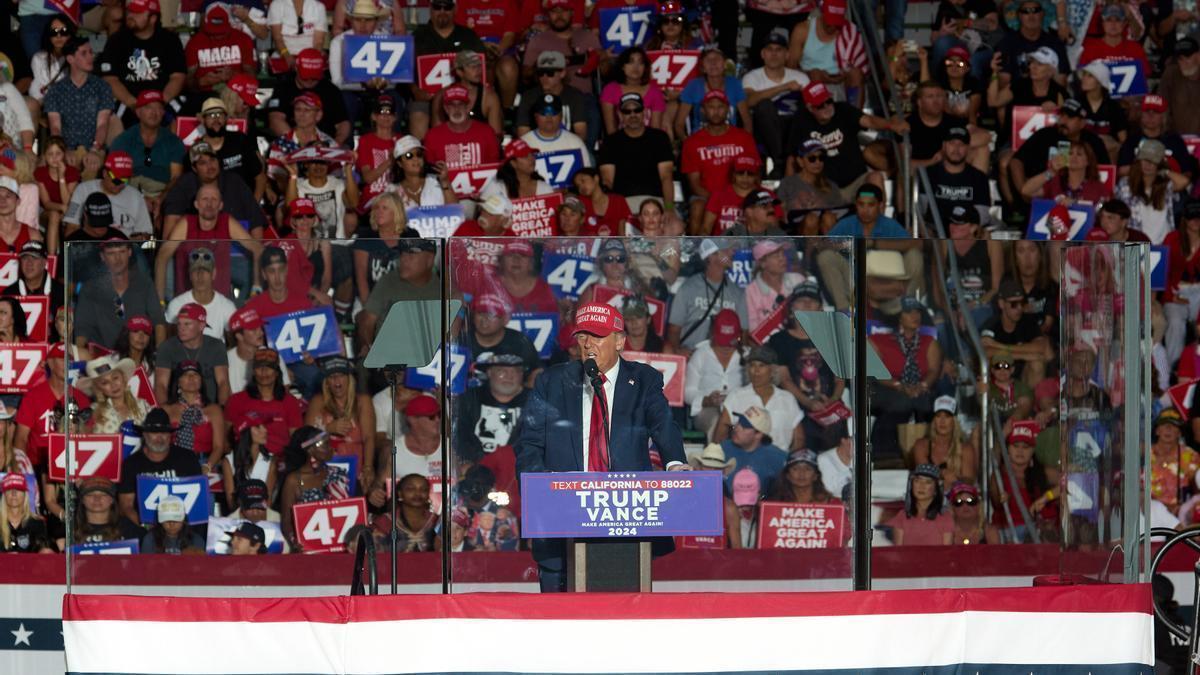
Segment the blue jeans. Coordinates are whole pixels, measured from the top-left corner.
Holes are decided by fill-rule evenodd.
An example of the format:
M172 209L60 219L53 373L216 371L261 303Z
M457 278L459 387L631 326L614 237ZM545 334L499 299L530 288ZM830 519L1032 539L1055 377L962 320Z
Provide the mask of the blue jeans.
M882 0L884 4L884 32L885 42L890 43L902 39L904 34L904 24L907 8L907 0ZM873 0L872 7L878 8L880 0Z

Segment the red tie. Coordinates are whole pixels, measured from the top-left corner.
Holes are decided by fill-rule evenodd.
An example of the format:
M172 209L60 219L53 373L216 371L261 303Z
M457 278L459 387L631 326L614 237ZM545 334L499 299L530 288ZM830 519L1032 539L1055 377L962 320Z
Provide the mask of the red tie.
M601 407L607 405L606 393L603 387L598 391L594 393L591 409L588 471L597 472L607 472L609 468L609 459L607 437L607 430L604 423L604 415ZM606 382L606 377L601 373L600 378L602 383Z

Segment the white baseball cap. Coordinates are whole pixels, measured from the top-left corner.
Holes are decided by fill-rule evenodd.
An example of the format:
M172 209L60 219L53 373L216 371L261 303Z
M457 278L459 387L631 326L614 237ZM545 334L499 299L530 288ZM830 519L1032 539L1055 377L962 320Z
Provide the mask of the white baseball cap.
M498 192L494 192L485 199L480 205L483 210L490 214L503 216L507 217L511 216L513 207L511 200L505 195Z
M1042 64L1049 65L1055 68L1059 67L1059 58L1056 52L1051 48L1046 46L1042 46L1027 55L1029 59L1037 61Z

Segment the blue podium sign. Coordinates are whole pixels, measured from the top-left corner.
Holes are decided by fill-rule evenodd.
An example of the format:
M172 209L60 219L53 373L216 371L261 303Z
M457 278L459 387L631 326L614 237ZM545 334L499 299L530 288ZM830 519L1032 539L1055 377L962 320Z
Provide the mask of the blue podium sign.
M693 471L689 472L652 472L606 473L601 472L527 473L521 475L523 537L538 538L614 538L660 536L716 535L723 534L722 473L714 471Z

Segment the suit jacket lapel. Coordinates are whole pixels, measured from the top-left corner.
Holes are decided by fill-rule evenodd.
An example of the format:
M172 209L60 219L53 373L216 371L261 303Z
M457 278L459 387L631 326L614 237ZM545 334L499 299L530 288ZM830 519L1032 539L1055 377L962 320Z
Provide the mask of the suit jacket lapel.
M615 461L617 449L629 450L631 428L627 421L633 419L634 394L633 377L633 369L628 366L625 360L621 359L617 374L617 379L613 393L613 400L609 402L611 421L610 426L611 430L610 455Z
M566 403L567 417L573 453L577 471L584 471L583 460L583 453L582 386L582 365L576 361L569 370L569 375L563 381L563 399Z

